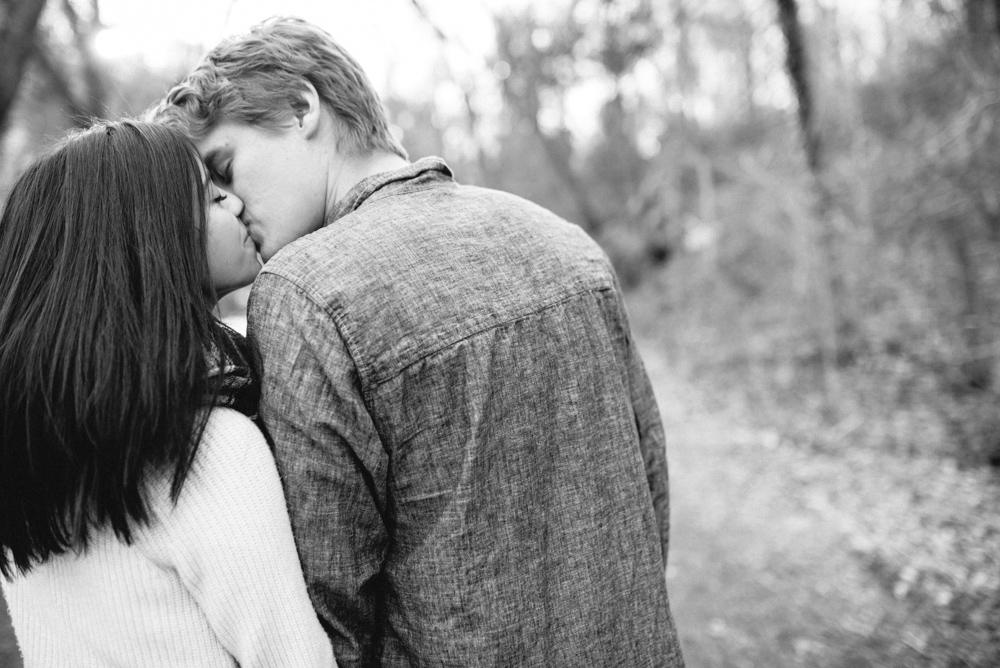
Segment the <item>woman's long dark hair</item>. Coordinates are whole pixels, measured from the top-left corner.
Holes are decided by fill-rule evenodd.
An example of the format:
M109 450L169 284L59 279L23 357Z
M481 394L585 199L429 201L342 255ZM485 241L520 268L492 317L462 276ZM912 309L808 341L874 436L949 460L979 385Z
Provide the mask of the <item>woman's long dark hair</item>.
M0 220L0 571L5 577L71 549L84 548L93 531L109 524L118 537L130 543L134 527L150 520L145 483L151 471L171 472L174 501L191 466L207 416L204 410L207 368L206 351L218 335L210 310L214 302L204 243L206 196L197 152L187 139L167 127L132 121L106 122L73 136L28 168L12 189Z

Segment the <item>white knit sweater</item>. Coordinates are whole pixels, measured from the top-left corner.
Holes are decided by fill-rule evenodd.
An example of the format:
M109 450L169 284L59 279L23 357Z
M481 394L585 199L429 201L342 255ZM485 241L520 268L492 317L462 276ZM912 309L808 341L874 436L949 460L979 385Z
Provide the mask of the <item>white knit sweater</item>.
M211 412L194 465L175 507L169 500L169 480L163 479L151 485L150 501L156 520L138 532L131 547L117 540L109 529L98 534L84 554L60 555L9 582L1 580L26 668L140 666L146 668L169 667L324 667L336 666L331 647L308 599L276 467L264 438L250 420L234 410L217 408Z

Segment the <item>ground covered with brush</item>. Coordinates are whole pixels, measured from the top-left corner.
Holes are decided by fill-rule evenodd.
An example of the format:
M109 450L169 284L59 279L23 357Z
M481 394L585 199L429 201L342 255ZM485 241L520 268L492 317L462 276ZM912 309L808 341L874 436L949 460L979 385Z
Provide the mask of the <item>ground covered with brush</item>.
M1000 663L1000 477L990 467L959 467L952 458L917 456L896 449L871 448L871 432L885 427L865 420L846 428L816 418L814 436L786 426L804 422L786 414L781 422L771 421L780 413L759 411L737 373L691 374L691 366L672 359L663 332L662 314L650 319L649 294L633 299L632 314L667 429L673 524L668 579L672 604L689 667L696 668L771 668L794 666L858 668L991 667Z

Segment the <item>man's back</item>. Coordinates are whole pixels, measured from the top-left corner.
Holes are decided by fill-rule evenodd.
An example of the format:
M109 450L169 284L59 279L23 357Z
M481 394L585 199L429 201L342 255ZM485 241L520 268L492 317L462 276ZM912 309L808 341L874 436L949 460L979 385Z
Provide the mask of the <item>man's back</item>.
M311 595L343 665L594 665L673 666L682 664L666 595L661 537L666 511L663 461L640 448L640 436L659 442L659 420L630 337L615 279L604 254L582 231L524 200L494 191L457 186L438 161L423 161L400 171L371 178L354 189L325 228L288 246L265 266L250 303L250 328L264 368L262 416L272 432Z

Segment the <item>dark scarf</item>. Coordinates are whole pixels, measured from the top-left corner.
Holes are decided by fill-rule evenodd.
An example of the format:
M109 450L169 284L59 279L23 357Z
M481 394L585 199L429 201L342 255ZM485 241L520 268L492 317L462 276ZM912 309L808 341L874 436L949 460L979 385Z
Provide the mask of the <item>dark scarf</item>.
M216 322L218 336L208 352L208 361L209 367L207 393L207 403L234 409L246 415L260 427L261 423L258 418L258 409L260 398L260 382L251 360L251 351L245 337L223 323Z

